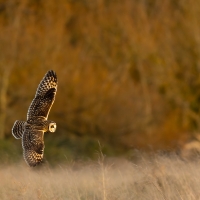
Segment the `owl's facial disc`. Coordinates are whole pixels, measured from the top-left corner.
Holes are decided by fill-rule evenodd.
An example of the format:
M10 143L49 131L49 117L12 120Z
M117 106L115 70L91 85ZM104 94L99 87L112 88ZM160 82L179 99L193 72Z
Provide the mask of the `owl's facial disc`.
M51 132L55 132L56 130L56 123L50 123L49 126L49 131Z

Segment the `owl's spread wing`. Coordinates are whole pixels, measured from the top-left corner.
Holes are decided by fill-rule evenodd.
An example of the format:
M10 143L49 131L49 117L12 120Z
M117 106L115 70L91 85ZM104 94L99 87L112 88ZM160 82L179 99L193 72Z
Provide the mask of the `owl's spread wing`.
M57 90L57 76L55 72L51 70L49 71L48 71L40 83L38 87L36 92L35 97L32 102L28 110L27 116L27 120L31 118L33 118L39 116L45 117L47 120L49 112L54 101Z
M42 162L43 157L44 153L44 142L43 137L44 133L43 131L33 130L25 130L23 135L22 138L23 155L25 160L29 166L33 167L37 165Z

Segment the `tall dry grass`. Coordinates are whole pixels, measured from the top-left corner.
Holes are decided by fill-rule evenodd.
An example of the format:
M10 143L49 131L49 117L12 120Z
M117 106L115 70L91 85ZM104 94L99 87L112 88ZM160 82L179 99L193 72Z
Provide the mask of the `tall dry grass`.
M2 165L0 169L0 199L4 200L11 199L21 199L64 200L68 199L73 200L131 200L135 199L140 200L177 200L194 200L199 199L200 193L199 187L200 181L200 164L198 161L194 162L187 162L180 159L175 156L154 156L150 158L145 156L136 163L121 159L109 159L105 160L101 159L97 162L79 163L72 163L65 165L58 165L57 167L53 168L46 166L39 168L30 168L23 163L21 163L5 166Z

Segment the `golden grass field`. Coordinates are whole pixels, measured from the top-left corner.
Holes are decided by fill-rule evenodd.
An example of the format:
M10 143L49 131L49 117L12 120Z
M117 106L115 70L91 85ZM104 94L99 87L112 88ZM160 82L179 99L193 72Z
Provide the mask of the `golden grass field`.
M11 199L22 199L63 200L121 200L160 200L164 199L169 200L192 200L199 199L200 195L199 184L200 186L200 163L198 160L194 161L185 161L174 155L162 156L155 155L150 157L147 156L141 157L139 161L133 162L123 159L106 159L100 156L99 161L83 162L68 162L68 164L58 165L52 168L45 164L41 167L34 168L30 168L23 162L18 163L5 166L2 165L0 169L0 199L4 200Z

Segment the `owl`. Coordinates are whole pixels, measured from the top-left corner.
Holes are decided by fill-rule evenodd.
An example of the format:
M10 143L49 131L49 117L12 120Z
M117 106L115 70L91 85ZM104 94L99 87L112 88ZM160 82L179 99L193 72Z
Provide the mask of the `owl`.
M44 133L48 131L51 132L56 132L56 123L50 120L47 120L51 108L54 102L57 89L57 76L54 71L50 70L46 74L40 83L38 87L34 98L28 110L27 117L27 121L21 121L17 120L14 124L12 130L12 135L17 139L22 139L23 156L26 162L29 166L33 167L37 165L42 162L44 153Z

